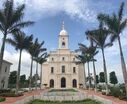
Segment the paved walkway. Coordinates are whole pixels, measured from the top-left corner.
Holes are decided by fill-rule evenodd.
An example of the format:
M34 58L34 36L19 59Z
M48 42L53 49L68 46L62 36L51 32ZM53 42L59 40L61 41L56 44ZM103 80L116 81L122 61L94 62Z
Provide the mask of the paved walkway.
M127 101L119 100L121 99L111 96L102 95L101 92L97 92L90 90L91 91L87 90L83 90L86 92L88 93L86 94L92 95L96 95L103 98L108 99L116 103L117 104L127 104Z
M1 102L0 104L12 104L17 101L25 98L26 97L34 95L38 95L44 91L46 90L37 90L33 91L24 93L24 96L16 97L7 97L5 102ZM103 98L111 100L114 102L116 102L116 104L127 104L127 101L119 100L119 99L112 96L109 96L103 95L99 92L94 93L96 92L93 91L83 90L81 90L86 92L90 95L96 95Z

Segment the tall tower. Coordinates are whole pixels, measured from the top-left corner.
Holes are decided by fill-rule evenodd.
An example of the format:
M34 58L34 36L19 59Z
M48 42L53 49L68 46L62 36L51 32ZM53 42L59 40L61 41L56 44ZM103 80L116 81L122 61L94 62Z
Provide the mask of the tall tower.
M68 45L68 35L67 30L66 32L64 25L64 21L62 24L62 30L60 31L59 38L59 49L68 49L69 48Z

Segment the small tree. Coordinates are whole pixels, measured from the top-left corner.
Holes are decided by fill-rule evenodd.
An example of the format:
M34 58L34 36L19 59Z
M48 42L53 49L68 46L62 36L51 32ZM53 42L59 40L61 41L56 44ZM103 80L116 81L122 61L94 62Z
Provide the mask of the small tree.
M117 77L114 71L112 71L109 76L110 77L109 80L110 78L110 83L115 85L116 84L118 83Z
M21 88L25 87L26 79L26 75L24 74L25 75L21 75L20 78L20 86Z
M16 83L17 73L17 71L12 71L11 73L10 71L9 82L9 88L15 88L16 86L15 87Z
M105 79L104 72L100 72L99 76L100 78L99 77L99 82L104 83L105 81Z

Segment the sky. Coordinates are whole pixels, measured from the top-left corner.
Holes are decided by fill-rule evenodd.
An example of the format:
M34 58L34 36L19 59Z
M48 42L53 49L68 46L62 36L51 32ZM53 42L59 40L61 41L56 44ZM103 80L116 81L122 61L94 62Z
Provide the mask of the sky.
M15 4L15 6L25 3L26 5L25 13L25 17L24 20L28 20L35 21L34 25L27 28L23 29L24 32L29 35L33 34L35 38L39 38L39 41L45 41L44 47L46 47L49 51L54 50L58 48L58 38L62 25L62 21L64 21L65 25L65 30L68 32L69 36L69 47L72 51L78 48L78 43L82 43L86 45L90 44L89 43L85 36L85 31L95 29L98 27L98 22L96 18L98 13L102 13L111 14L114 12L117 12L121 3L121 0L20 0L14 0ZM108 73L112 71L115 71L118 78L119 82L123 82L123 78L121 68L119 51L118 42L116 41L112 47L105 49L106 62L107 66ZM11 71L16 70L17 70L18 60L19 56L19 52L14 49L11 45L6 44L6 46L4 58L5 59L13 63L11 67ZM29 75L30 65L30 55L25 51L23 51L22 57L22 61L21 74L26 74L27 76ZM121 36L121 38L122 46L126 63L127 65L127 41L126 43L127 35L127 27L123 32ZM96 58L97 59L96 66L97 73L103 71L102 55L100 51ZM126 0L122 0L123 1L125 2L124 17L127 18L127 2ZM2 5L5 0L0 0L0 10L2 7ZM2 42L2 38L3 36L1 32L0 37L0 45ZM91 69L91 73L93 72L92 65L91 63L90 71ZM35 68L35 62L34 64L34 70ZM87 72L87 67L86 70ZM35 74L35 69L34 72Z

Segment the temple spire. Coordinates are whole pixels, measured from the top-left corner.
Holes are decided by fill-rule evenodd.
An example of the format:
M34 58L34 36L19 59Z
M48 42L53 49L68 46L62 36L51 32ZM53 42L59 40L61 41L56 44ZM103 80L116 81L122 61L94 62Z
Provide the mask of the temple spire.
M64 30L64 20L62 23L62 30Z

